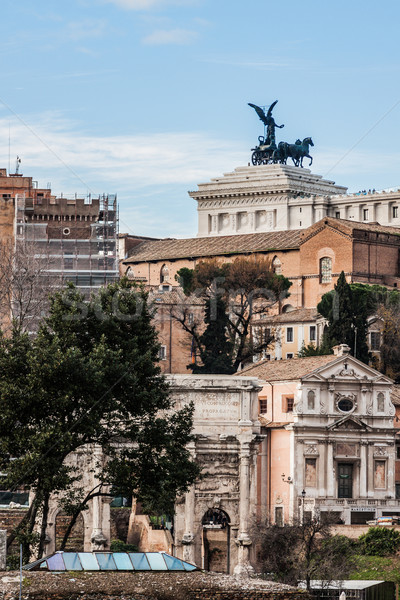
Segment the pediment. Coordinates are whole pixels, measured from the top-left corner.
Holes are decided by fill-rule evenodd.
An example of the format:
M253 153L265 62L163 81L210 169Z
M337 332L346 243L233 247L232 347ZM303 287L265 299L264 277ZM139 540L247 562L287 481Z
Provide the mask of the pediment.
M389 385L393 384L392 380L385 376L381 373L350 355L344 355L337 358L310 373L301 379L303 382L310 381L333 381L335 380L344 382L375 383L384 383Z
M328 430L352 430L363 431L367 432L372 431L372 428L362 421L357 416L353 415L348 415L341 418L336 421L327 427Z

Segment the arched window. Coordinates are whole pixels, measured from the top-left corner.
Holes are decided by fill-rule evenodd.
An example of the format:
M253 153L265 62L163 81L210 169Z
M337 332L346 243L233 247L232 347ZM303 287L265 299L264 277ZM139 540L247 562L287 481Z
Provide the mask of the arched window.
M161 269L160 274L160 283L163 283L168 282L169 278L169 271L168 267L164 264Z
M282 313L289 313L295 310L295 308L294 306L290 304L287 304L282 307Z
M307 396L307 406L308 410L314 410L315 408L315 393L313 390L309 390Z
M272 264L272 268L274 273L278 275L282 274L282 264L280 260L276 255L273 259Z
M130 267L129 266L125 273L126 277L130 280L133 280L134 278L134 273L132 268Z
M329 257L324 257L320 259L320 282L323 283L327 283L331 282L332 278L332 259Z
M379 392L377 396L377 408L378 412L384 412L385 405L385 401L384 394L381 392Z

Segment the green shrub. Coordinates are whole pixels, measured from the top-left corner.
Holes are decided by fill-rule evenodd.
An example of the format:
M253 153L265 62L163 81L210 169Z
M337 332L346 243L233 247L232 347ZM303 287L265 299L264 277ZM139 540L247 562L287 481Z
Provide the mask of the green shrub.
M137 552L138 550L137 546L136 546L132 544L128 544L121 540L112 540L110 546L110 551L113 552Z
M360 553L372 556L384 556L393 554L400 548L400 533L394 529L385 527L371 527L366 534L359 537L359 543Z
M9 570L13 571L15 570L19 570L20 566L20 558L19 554L11 554L6 556L6 569Z

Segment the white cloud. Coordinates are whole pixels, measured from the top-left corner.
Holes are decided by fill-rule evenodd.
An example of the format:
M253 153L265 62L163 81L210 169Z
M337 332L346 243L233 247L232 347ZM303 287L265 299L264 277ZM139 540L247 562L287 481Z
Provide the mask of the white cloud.
M58 112L31 116L26 119L29 128L15 118L11 125L11 170L13 170L17 153L22 159L21 172L37 181L40 188L51 182L52 191L57 194L118 193L121 212L121 230L157 236L194 235L195 204L187 196L187 189L196 189L198 183L248 161L248 153L230 141L214 139L202 132L177 133L173 132L149 136L143 135L94 136L80 133L81 124L66 120ZM0 167L8 167L8 147L9 117L0 114Z
M171 44L184 45L192 43L198 36L197 32L189 30L181 29L174 29L170 30L157 30L147 36L142 40L144 44L149 45L158 45Z

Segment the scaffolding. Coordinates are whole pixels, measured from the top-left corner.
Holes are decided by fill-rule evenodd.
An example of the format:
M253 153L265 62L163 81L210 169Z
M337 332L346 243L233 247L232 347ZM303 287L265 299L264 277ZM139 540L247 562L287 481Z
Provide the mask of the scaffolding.
M94 198L90 196L83 198L63 196L59 197L51 196L46 198L39 195L27 198L26 191L15 195L15 244L32 245L38 258L46 257L48 264L47 272L63 282L71 281L87 296L92 290L118 280L118 211L116 195L104 195Z

